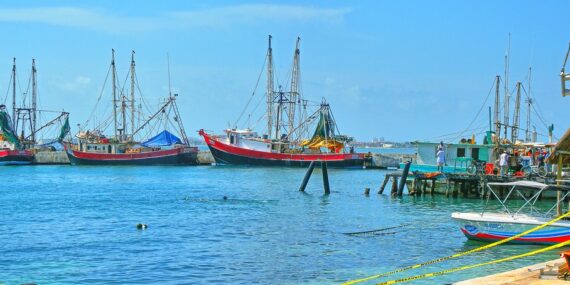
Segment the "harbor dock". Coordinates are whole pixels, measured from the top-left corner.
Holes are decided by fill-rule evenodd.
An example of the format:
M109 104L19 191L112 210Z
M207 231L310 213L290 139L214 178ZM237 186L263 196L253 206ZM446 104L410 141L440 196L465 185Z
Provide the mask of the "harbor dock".
M558 278L568 272L567 266L565 260L561 258L509 271L462 281L453 284L458 285L473 285L477 284L498 285L506 284L513 285L547 285L568 284L569 282Z

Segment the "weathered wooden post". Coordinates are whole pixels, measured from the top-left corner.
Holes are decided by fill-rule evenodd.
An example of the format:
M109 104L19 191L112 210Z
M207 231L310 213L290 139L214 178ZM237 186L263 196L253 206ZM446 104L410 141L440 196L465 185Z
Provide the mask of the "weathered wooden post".
M315 166L315 161L312 161L310 164L308 169L305 175L300 188L299 191L304 192Z
M398 177L394 175L392 177L392 181L391 194L392 196L396 196L397 195L398 185Z
M400 182L397 193L398 196L402 196L404 187L406 182L409 171L411 165L411 161L407 161L404 167L404 168Z
M323 178L324 193L325 195L329 195L330 194L330 190L329 183L327 166L326 162L321 161L321 167Z
M386 173L385 178L378 192L378 194L382 194L390 178L390 176L391 175L387 174Z
M434 195L435 191L436 179L434 178L432 178L431 181L432 184L431 185L430 195Z

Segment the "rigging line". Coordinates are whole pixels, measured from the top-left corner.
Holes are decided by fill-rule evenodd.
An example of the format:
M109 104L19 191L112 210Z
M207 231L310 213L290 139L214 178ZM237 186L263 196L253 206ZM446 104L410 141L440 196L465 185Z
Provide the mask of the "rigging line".
M111 70L111 66L110 64L104 81L103 86L100 93L96 103L89 116L87 120L84 124L86 126L88 126L89 122L93 116L97 108L97 107L101 100L103 94L105 90L105 88L104 88L107 82Z
M258 86L265 67L266 62L269 54L269 51L268 51L265 57L259 74L253 91L252 94L249 99L239 116L234 125L237 126L237 125L240 121L243 115L247 109L251 101L255 95Z
M142 91L140 87L137 73L135 71L135 78L137 89L139 92L139 97L143 103L144 107L146 108L148 113L153 113L146 100L144 96L143 95Z
M10 88L13 76L11 72L10 74L10 79L8 85L8 86L5 97L3 101L4 106L5 105L9 95L9 92L11 88Z
M489 98L491 93L492 93L493 88L495 85L495 81L493 81L493 83L484 102L481 106L475 117L470 123L466 129L468 129L472 126L472 125L478 118L486 104ZM462 132L461 131L460 136L467 131L468 130L466 130Z

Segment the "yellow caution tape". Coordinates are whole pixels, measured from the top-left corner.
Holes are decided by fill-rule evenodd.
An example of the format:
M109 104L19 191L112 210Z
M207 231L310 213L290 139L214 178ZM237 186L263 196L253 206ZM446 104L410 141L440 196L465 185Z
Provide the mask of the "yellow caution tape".
M477 252L491 248L508 242L548 226L566 217L570 216L570 210L564 214L550 221L521 233L511 237L501 240L495 242L484 246L467 251L458 253L445 257L439 258L418 264L410 266L405 267L391 271L371 276L365 278L357 279L345 282L343 285L349 285L363 282L378 278L383 277L413 269L419 268L424 266L433 264Z
M518 255L477 264L464 266L459 267L425 274L414 276L378 283L375 285L386 285L400 283L420 279L429 277L433 277L455 272L474 268L503 262L521 258L530 256L565 246L570 244L570 240L560 243L544 248Z

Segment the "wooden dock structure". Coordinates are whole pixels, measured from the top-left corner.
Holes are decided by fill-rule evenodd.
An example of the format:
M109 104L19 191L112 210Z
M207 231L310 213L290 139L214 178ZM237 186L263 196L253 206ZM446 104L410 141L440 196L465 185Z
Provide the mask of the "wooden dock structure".
M521 268L510 271L472 279L454 283L454 285L471 285L480 284L503 285L548 285L569 284L570 282L559 279L567 271L567 266L563 258L558 259Z
M487 184L493 182L510 182L527 179L543 183L555 184L555 177L549 177L545 178L537 177L531 177L527 178L523 177L491 175L480 175L464 173L433 173L411 172L405 179L401 171L396 171L391 173L387 173L377 193L382 194L391 180L391 196L398 194L398 186L404 178L408 188L408 195L412 196L441 194L453 197L462 197L485 198L489 194L487 190ZM499 189L499 198L504 195L506 190Z

